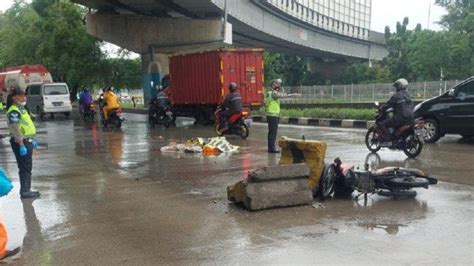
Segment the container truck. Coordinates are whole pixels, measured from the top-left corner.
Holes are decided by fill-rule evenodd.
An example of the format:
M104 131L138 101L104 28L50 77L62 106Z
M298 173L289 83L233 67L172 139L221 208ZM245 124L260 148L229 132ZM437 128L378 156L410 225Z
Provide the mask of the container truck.
M260 107L263 101L264 91L264 53L263 49L225 49L221 50L173 56L170 59L170 86L167 92L170 97L172 103L174 116L190 116L195 118L198 123L210 123L214 118L214 113L218 105L221 104L225 96L229 93L228 86L230 82L237 82L242 99L242 103L245 108L251 109Z

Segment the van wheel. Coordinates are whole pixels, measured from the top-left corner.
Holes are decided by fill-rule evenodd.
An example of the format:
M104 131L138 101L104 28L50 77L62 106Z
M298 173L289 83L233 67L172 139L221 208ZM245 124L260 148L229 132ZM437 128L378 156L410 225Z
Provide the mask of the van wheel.
M433 143L437 141L441 136L438 122L433 119L426 119L424 123L424 127L423 138L426 143Z
M64 113L65 118L68 119L70 117L70 113L69 112L65 112L67 113Z

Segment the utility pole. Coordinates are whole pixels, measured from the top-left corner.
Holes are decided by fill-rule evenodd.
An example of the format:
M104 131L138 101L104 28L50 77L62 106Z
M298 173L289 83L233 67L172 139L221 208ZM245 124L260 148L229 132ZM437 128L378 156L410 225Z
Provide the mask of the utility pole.
M429 5L428 14L428 18L427 29L431 28L430 27L430 21L431 7L431 0L429 0Z

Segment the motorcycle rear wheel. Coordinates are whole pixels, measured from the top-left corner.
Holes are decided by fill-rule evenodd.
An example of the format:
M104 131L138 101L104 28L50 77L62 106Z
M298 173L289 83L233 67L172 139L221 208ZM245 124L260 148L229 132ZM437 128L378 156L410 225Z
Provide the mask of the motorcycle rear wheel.
M112 117L112 119L111 123L117 128L121 128L122 121L117 116L113 116L115 117Z
M372 128L369 128L366 134L365 141L367 148L372 152L377 152L381 149L380 140L379 142L380 137L376 131L375 132L375 127L370 127Z
M404 139L405 143L403 151L409 158L414 158L418 156L421 152L423 147L423 143L419 140L417 138L414 134L410 134Z
M242 139L246 139L249 135L249 130L247 126L248 125L242 124L239 129L239 135Z

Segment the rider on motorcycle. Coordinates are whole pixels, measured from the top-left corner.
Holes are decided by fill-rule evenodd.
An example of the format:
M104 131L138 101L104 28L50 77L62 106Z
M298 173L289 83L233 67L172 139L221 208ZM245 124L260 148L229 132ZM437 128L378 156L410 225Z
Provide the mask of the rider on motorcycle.
M157 94L156 97L153 97L150 104L153 109L153 113L157 113L159 118L160 117L166 115L166 110L170 108L171 102L169 99L162 86L158 86L157 90Z
M227 120L233 115L239 113L241 113L242 109L242 99L240 93L237 91L238 87L236 83L235 82L231 82L228 87L230 92L225 98L220 108L221 108L220 115L220 129L219 129L221 132L227 130L228 126Z
M86 86L81 93L79 97L79 99L80 109L81 113L85 112L93 102L93 97L88 88Z
M413 103L407 91L408 84L408 80L402 78L395 81L396 82L392 85L396 88L396 92L382 108L381 112L385 112L388 108L393 108L393 116L388 118L381 122L381 126L382 126L384 130L384 134L383 138L386 142L391 140L391 136L389 132L389 128L396 128L401 125L405 123L410 122L414 120L414 108Z
M109 118L109 114L112 110L120 108L119 100L118 96L114 94L113 89L113 87L108 87L110 88L107 88L103 96L106 103L106 104L103 108L104 119L106 120Z

